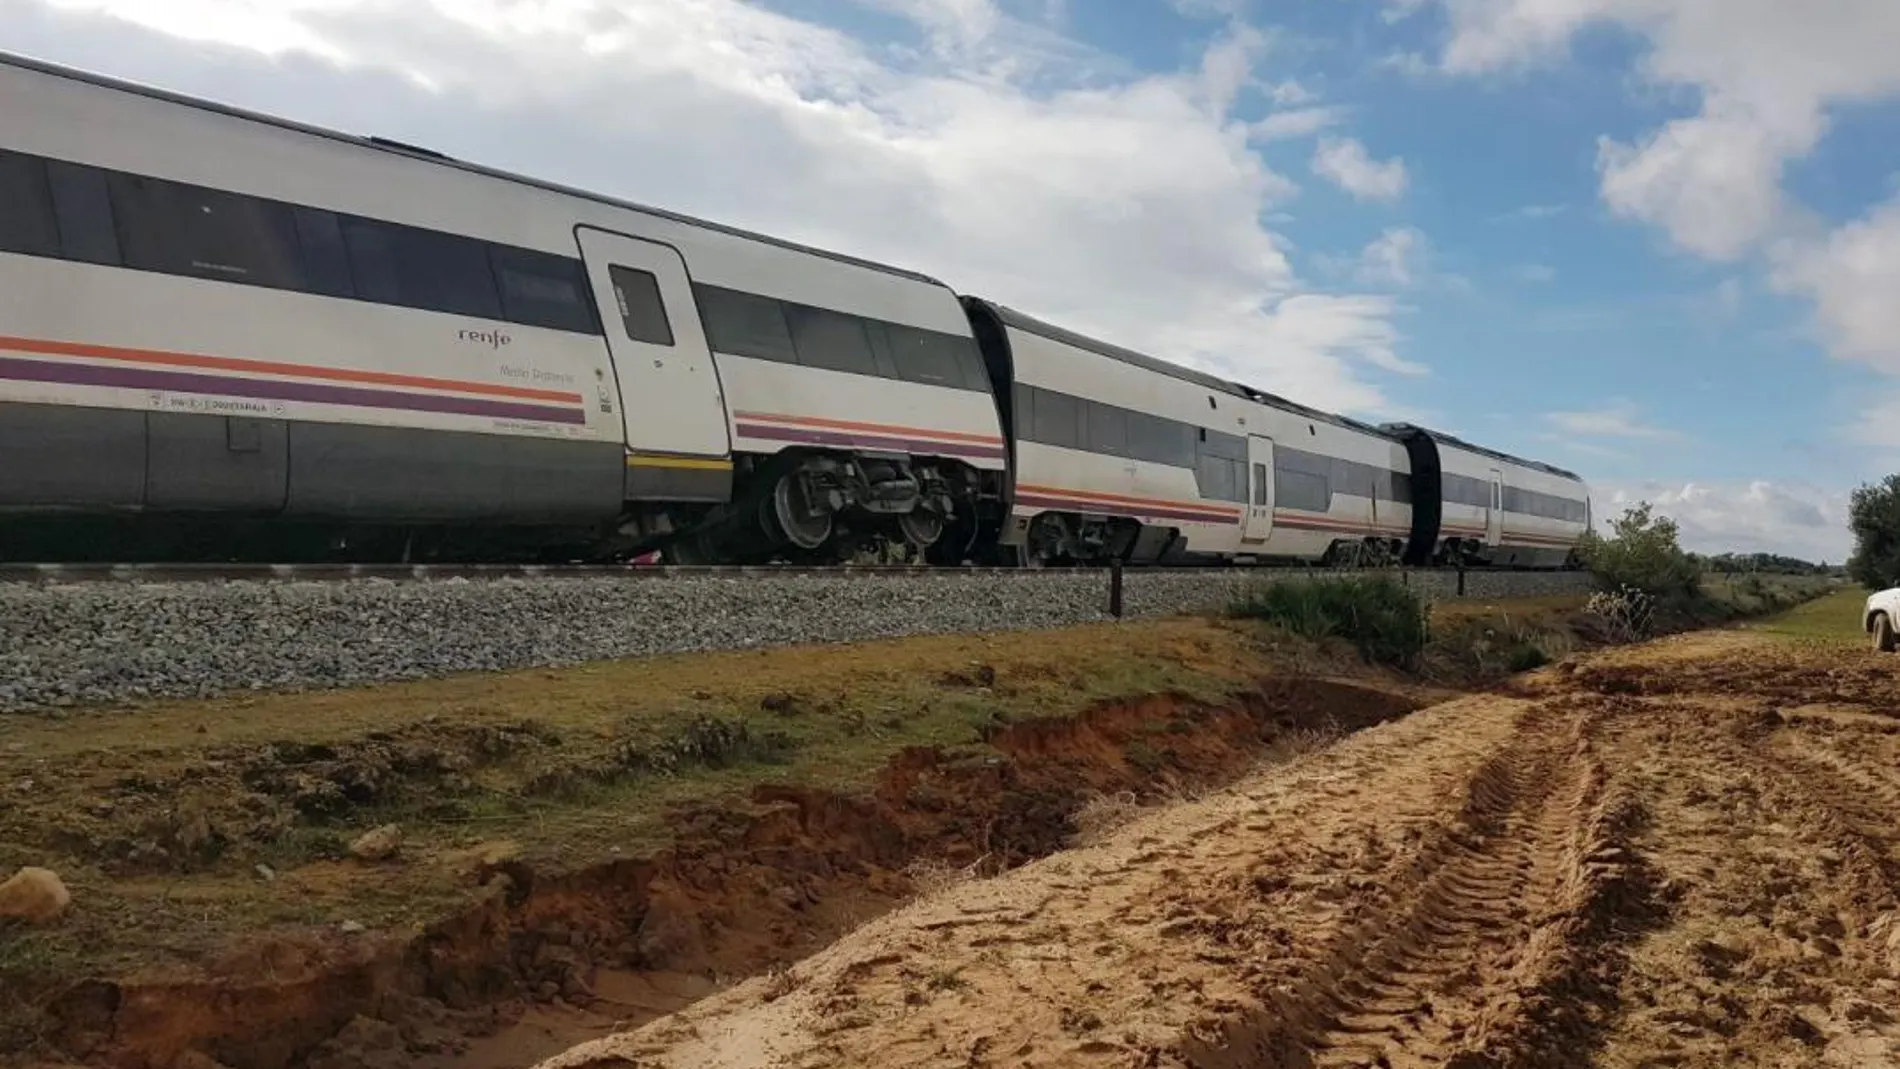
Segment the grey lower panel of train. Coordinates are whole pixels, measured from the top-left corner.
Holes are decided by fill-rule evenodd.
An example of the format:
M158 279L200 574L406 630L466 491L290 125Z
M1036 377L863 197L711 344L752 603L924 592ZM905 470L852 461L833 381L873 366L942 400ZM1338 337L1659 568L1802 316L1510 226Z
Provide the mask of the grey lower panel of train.
M608 523L618 515L630 485L623 450L617 443L579 442L400 428L26 404L0 404L0 509L207 511L317 519L372 517L381 522L423 523L477 521L532 524ZM673 473L668 480L694 483L677 488L719 497L728 474Z

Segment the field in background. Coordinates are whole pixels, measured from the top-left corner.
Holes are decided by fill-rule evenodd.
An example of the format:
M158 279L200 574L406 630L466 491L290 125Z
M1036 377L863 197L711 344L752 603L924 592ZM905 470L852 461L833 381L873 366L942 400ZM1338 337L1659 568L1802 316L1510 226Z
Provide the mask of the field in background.
M1742 625L1746 629L1783 638L1824 644L1865 645L1871 641L1863 629L1861 615L1867 592L1857 587L1847 587L1803 604L1781 614Z

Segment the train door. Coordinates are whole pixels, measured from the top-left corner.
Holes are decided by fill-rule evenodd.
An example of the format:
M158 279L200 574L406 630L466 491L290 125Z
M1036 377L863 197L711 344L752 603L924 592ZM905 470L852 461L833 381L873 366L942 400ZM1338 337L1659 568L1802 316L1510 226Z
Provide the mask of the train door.
M1491 469L1489 473L1491 486L1486 518L1486 545L1495 547L1500 544L1502 535L1502 481L1501 470Z
M729 451L728 423L717 371L697 312L683 257L671 246L586 227L576 227L579 244L608 339L627 446L633 454L667 454L692 458L725 457Z
M1242 543L1257 544L1267 540L1271 532L1273 521L1273 443L1271 439L1258 436L1249 436L1248 444L1247 504L1242 534Z

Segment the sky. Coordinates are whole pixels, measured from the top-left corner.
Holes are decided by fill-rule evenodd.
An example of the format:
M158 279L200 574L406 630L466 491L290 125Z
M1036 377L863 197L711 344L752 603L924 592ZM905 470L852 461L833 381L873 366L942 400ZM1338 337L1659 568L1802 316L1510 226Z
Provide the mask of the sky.
M1900 70L1896 0L544 0L0 0L0 49L331 127L424 145L451 155L910 267L1042 318L1359 419L1410 420L1577 471L1591 483L1599 519L1643 499L1677 520L1688 548L1846 558L1848 492L1900 468Z

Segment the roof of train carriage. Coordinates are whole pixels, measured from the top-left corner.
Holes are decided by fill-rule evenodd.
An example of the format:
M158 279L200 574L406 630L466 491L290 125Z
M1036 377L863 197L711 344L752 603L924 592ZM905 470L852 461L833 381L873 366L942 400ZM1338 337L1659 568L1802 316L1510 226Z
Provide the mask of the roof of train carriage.
M456 159L436 151L377 136L359 136L44 61L0 50L0 64L125 92L178 105L432 163L470 173L634 211L675 222L950 289L946 283L924 273L800 243L537 178Z
M1416 432L1424 434L1439 442L1477 454L1504 461L1582 483L1582 478L1575 473L1544 462L1529 459L1471 443L1445 433L1409 423L1388 423L1380 426L1388 433L1397 434Z
M1249 386L1154 357L1055 325L987 299L973 298L992 309L1000 320L1009 326L1159 374L1195 384L1207 389L1248 400L1314 420L1352 429L1378 437L1392 439L1395 435L1378 427L1335 414L1324 412Z

